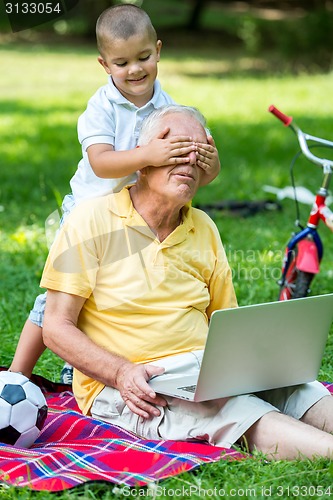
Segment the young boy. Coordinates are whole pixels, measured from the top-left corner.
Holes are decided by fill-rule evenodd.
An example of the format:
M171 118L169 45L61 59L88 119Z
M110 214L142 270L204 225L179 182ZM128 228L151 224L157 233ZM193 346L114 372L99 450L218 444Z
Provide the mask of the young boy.
M165 138L168 132L167 128L147 145L139 148L136 147L141 121L153 110L174 101L162 90L156 78L162 43L157 37L156 32L146 12L131 4L123 4L108 8L102 13L97 21L96 30L97 44L100 55L97 59L109 76L107 85L101 87L89 101L86 110L78 119L78 134L82 149L83 158L79 163L78 168L70 182L72 194L65 197L63 204L64 217L68 214L73 207L85 199L118 191L123 187L136 181L135 172L147 166L175 165L184 162L190 152L196 151L198 164L204 171L202 184L206 184L216 177L220 168L218 156L213 139L209 136L209 144L193 143L190 137L179 137ZM35 304L23 328L10 369L30 377L34 366L45 349L42 337L42 327L46 297L45 293L37 297ZM63 382L71 382L71 370L65 364Z

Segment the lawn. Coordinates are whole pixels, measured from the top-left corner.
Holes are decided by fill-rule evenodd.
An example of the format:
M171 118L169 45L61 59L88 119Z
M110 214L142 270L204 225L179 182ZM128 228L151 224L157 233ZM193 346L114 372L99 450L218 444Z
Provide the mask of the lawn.
M95 49L89 45L54 46L30 42L12 45L3 44L0 49L0 60L2 69L0 110L1 156L0 185L0 273L2 280L0 303L1 366L10 363L20 331L39 288L39 281L47 252L47 240L45 236L45 220L69 189L68 183L81 156L76 134L76 121L93 92L105 82L105 74L97 62ZM333 101L329 98L333 83L333 73L290 73L284 69L276 70L273 54L250 57L237 51L209 50L206 54L180 46L176 51L165 46L158 74L164 88L180 103L197 106L204 112L220 152L222 171L218 179L200 191L195 200L196 205L228 200L259 201L268 197L262 188L267 184L281 188L290 185L289 164L297 149L294 136L266 111L271 102L293 116L302 127L312 134L329 138L332 130ZM249 218L225 209L212 212L221 234L233 272L236 291L240 305L276 300L278 291L276 283L282 258L283 246L294 228L295 210L292 200L283 200L281 211L263 211ZM268 464L260 456L240 462L215 464L164 482L164 497L186 496L190 486L197 486L197 493L192 490L192 498L201 498L215 487L235 498L300 496L304 498L330 498L333 470L328 461L280 462ZM325 247L325 255L320 274L313 283L312 292L316 294L331 292L333 287L333 272L332 267L333 241L331 233L323 228L322 237ZM58 496L62 498L124 498L127 492L108 485L90 485ZM320 170L303 161L298 161L295 172L297 184L315 191L321 180ZM62 362L49 352L45 352L34 371L54 380L58 380ZM332 349L332 331L320 373L320 380L333 380ZM52 495L32 493L22 490L0 490L1 498L51 498ZM301 211L304 223L309 207L302 204ZM148 490L145 495L156 496L158 491Z

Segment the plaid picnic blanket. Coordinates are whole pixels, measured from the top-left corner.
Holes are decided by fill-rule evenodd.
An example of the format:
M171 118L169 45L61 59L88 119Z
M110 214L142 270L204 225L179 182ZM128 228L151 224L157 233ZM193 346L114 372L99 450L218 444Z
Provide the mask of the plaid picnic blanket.
M144 440L115 426L81 415L69 386L53 383L39 376L33 376L32 380L41 387L46 397L49 409L47 419L39 438L30 449L17 448L0 443L0 483L20 487L26 486L33 490L60 491L74 487L89 481L104 481L129 486L141 486L189 471L203 464L226 459L236 460L245 457L234 450L221 448L198 442L163 441Z

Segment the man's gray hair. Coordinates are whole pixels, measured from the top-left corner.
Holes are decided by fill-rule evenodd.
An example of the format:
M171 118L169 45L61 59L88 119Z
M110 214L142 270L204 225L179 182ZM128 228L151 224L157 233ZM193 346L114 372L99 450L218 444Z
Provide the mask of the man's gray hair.
M143 121L138 142L138 145L144 145L149 143L156 135L156 129L161 121L166 115L171 114L179 113L180 114L186 115L195 119L206 129L206 132L208 132L206 128L206 119L198 109L194 107L187 106L175 104L170 104L161 107L151 112Z

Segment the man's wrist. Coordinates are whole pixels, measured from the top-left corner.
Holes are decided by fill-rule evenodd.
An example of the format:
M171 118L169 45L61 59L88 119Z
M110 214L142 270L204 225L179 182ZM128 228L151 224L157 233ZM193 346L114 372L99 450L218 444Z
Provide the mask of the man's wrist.
M121 381L125 378L125 374L127 370L128 370L132 367L133 363L125 359L119 357L118 361L118 365L115 372L114 383L114 388L118 389L119 391L119 386L121 385Z

